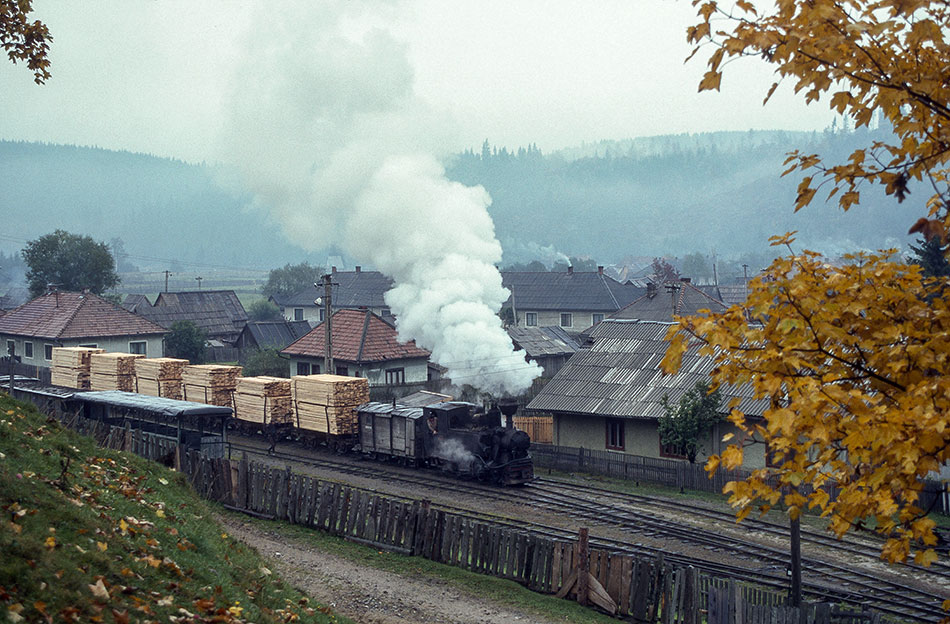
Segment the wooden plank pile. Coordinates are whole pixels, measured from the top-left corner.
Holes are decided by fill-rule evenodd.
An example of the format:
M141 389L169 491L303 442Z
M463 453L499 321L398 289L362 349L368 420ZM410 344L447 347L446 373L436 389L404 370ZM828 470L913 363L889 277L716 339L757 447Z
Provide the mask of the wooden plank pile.
M135 369L137 392L142 394L179 400L182 400L182 372L184 367L190 363L185 359L169 358L143 358L135 361Z
M146 356L139 354L116 353L95 353L90 356L90 390L97 391L117 390L128 392L135 392L135 360Z
M291 380L291 394L296 417L295 425L299 428L334 435L348 435L357 432L357 423L356 408L369 400L369 389L368 380L364 378L322 374L324 375L294 376Z
M243 377L237 379L234 401L235 417L243 421L260 424L287 424L292 423L291 380L282 378L267 376Z
M104 353L103 349L84 347L54 347L52 351L51 384L80 389L90 389L90 358L92 354Z
M233 407L233 395L236 388L236 381L241 375L242 367L238 366L218 365L188 365L183 367L182 378L184 400L212 405Z

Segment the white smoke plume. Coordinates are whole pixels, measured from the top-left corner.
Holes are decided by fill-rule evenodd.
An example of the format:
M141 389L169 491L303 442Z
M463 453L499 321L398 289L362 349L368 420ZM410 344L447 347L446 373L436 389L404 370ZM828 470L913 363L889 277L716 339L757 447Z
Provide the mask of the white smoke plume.
M232 90L222 107L227 112L222 121L222 160L235 166L238 183L276 216L291 239L311 251L341 242L346 252L392 277L396 285L385 297L396 317L400 337L432 351L434 361L448 368L451 379L496 394L523 391L542 371L514 349L496 314L507 295L496 267L502 255L487 208L491 199L482 187L469 188L446 179L436 157L452 149L452 124L414 96L413 75L404 45L377 24L400 6L377 3L333 2L286 4L270 2L261 5L248 21L253 27L236 56Z

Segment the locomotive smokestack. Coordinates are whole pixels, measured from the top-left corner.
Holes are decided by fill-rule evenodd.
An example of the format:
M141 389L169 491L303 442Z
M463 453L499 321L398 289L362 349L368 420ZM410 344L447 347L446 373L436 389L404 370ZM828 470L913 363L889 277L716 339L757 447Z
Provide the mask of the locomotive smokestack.
M509 429L513 427L513 417L518 409L518 403L516 400L508 399L503 399L498 402L498 408L505 417L505 427Z

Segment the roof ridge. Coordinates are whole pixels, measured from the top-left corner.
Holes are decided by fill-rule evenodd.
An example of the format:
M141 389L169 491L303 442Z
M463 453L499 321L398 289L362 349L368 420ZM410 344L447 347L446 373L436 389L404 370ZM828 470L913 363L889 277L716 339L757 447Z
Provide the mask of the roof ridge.
M369 309L365 309L365 316L359 348L357 352L357 362L361 363L363 359L363 353L371 317L373 314Z
M601 272L599 275L601 281L608 293L616 308L621 309L619 303L613 293L605 278L605 275Z
M79 293L79 303L63 324L55 338L60 338L75 318L81 308L88 302L87 293Z

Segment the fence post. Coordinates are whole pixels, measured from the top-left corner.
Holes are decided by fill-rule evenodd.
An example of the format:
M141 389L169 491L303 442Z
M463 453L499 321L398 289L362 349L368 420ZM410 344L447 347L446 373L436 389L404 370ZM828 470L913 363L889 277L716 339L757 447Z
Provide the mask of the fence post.
M585 606L588 604L589 596L589 533L586 527L579 528L578 541L577 582L577 600L580 605Z

